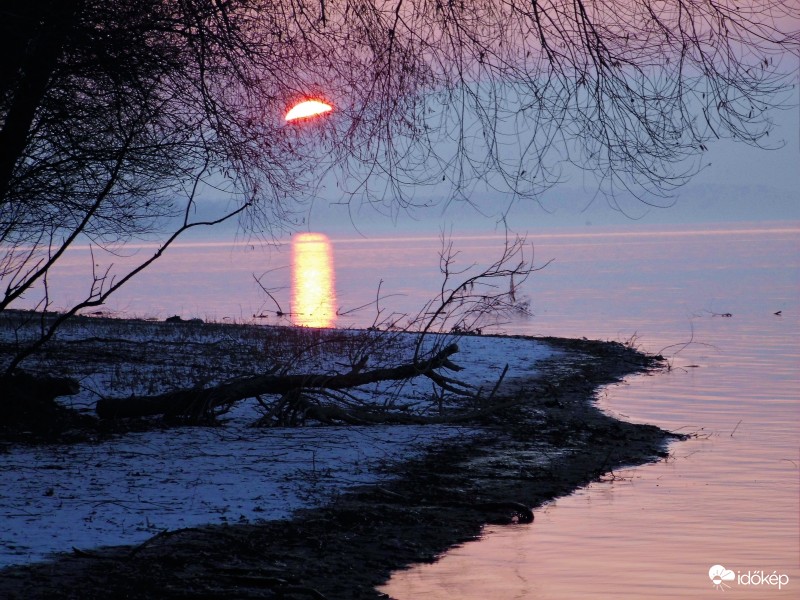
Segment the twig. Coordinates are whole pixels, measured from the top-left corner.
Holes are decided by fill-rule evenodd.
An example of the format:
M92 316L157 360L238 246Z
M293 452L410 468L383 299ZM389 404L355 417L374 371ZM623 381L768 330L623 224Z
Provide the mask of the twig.
M260 278L253 274L252 275L253 278L264 293L273 301L277 308L276 315L279 317L286 315L279 303L266 287L261 283Z
M507 362L501 375L495 384L488 398L487 397L487 402L490 402L494 397L497 391L503 380L506 375L509 368L509 364Z

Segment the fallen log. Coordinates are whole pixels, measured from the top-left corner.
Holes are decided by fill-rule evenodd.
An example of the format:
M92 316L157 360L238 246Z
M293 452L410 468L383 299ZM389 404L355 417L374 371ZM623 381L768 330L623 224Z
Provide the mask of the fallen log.
M166 417L184 417L197 422L208 416L216 408L229 406L244 399L273 394L286 395L299 390L307 391L320 390L343 390L383 381L394 381L405 380L420 376L442 379L435 371L441 368L461 370L448 359L459 350L456 344L450 344L427 360L390 367L364 371L362 362L349 372L328 374L266 374L233 379L208 388L178 390L157 395L102 399L97 402L96 411L100 418L105 419L155 416L162 415Z

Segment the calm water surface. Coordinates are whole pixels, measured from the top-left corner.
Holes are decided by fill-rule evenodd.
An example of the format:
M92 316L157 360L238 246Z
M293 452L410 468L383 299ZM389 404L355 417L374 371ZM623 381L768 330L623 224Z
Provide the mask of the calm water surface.
M672 445L669 461L614 473L613 481L596 483L538 509L533 525L488 529L483 539L448 552L439 562L397 573L383 590L396 598L458 598L705 597L720 593L707 575L710 567L719 564L735 573L726 591L753 598L800 597L800 350L800 223L680 231L638 228L629 232L534 234L536 264L556 260L524 284L536 317L503 325L505 332L634 341L644 349L670 357L671 373L636 377L602 392L602 407L624 418L697 435L689 441ZM278 302L289 305L289 251L284 248L197 244L180 247L111 303L110 309L140 316L178 315L249 321L256 313L270 316L257 322L278 323L273 303L262 296L251 276L273 269L265 280ZM377 304L339 318L338 325L364 325L392 315L414 314L440 287L437 257L441 244L434 238L333 241L339 313L372 301L379 288L385 297ZM502 245L496 236L457 238L460 264L485 263ZM75 282L88 257L75 252L61 282ZM753 572L788 577L788 585L754 584Z
M629 420L654 423L671 430L697 433L696 439L673 445L669 461L614 473L613 482L597 483L539 509L532 526L488 529L483 540L452 550L437 563L397 573L383 590L396 598L462 598L703 597L718 594L707 572L718 563L737 574L726 590L753 598L800 597L800 522L800 350L800 230L764 230L565 237L540 240L536 251L557 257L553 267L538 276L534 296L538 317L516 327L525 332L618 339L636 335L643 348L672 356L673 371L669 374L631 378L625 385L608 388L601 399L603 408ZM748 583L747 575L756 571L788 577L787 586ZM667 347L693 339L692 345Z

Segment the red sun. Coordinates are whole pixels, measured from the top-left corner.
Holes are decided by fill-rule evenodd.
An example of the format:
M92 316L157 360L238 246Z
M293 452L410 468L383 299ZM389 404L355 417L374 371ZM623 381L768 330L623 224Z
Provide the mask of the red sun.
M331 111L333 107L327 103L317 100L307 100L298 103L289 110L284 118L286 122L318 116Z

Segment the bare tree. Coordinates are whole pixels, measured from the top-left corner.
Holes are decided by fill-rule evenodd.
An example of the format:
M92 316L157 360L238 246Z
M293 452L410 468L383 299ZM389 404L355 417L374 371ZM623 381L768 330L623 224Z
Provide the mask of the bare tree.
M382 422L403 423L460 422L476 419L505 408L519 399L491 402L506 373L505 369L491 390L476 389L454 375L464 369L451 359L459 350L458 342L464 336L480 332L480 327L511 313L527 312L527 307L516 295L516 286L547 265L533 266L531 254L526 256L524 238L507 240L500 258L487 266L459 265L452 242L443 236L440 263L442 282L440 293L415 315L383 315L376 301L376 316L373 326L357 335L347 332L339 336L328 333L299 345L296 355L282 357L260 373L235 377L212 385L172 390L154 395L101 398L96 405L97 414L103 419L163 415L194 423L210 421L240 401L256 397L264 410L260 425L295 425L311 420L327 423L365 424ZM327 345L347 347L346 363L315 372L304 370L302 356ZM406 404L401 407L388 400L400 396L403 386L415 378L427 378L435 390L430 399L414 409ZM382 401L378 402L363 388L383 384ZM453 410L444 410L445 396L461 399ZM434 403L439 410L430 411Z
M478 180L519 197L534 196L558 180L565 164L595 172L611 193L622 186L643 198L668 193L694 173L708 142L723 136L759 145L770 130L769 109L782 104L789 86L780 59L797 52L800 41L791 4L783 1L632 0L622 3L611 0L412 0L327 2L323 0L33 0L3 3L0 14L0 188L0 311L17 306L23 297L43 312L53 304L47 278L70 247L81 242L106 255L87 282L86 296L64 313L99 305L189 229L239 216L256 232L291 226L298 200L313 195L320 174L334 169L345 195L396 210L415 206L419 186L447 186L443 198L468 200ZM299 126L284 125L282 115L291 101L316 95L330 100L336 109L328 118ZM130 239L158 240L159 250L130 271L118 272L111 257ZM211 195L229 200L215 218L194 220L197 203ZM42 322L39 344L53 334ZM6 367L12 371L32 346Z

